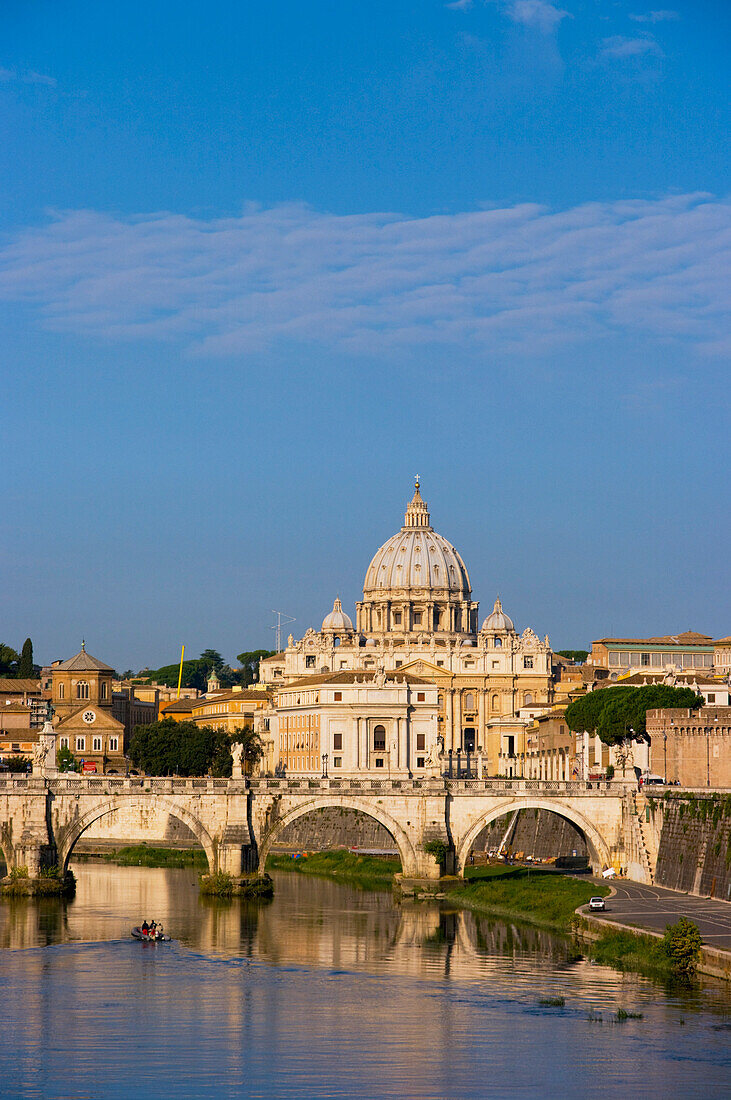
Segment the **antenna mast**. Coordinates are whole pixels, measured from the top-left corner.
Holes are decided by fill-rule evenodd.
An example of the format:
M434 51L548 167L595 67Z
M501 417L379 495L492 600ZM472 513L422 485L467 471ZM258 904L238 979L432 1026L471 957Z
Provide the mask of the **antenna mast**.
M272 610L272 614L277 615L277 624L271 627L275 632L276 653L281 652L282 648L281 642L282 626L296 621L295 617L288 616L287 614L280 611Z

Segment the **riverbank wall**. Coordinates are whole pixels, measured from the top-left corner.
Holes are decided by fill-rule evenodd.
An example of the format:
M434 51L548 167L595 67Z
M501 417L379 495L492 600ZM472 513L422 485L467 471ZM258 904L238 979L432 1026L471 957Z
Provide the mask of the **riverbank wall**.
M706 896L731 901L731 792L727 793L692 790L665 791L659 798L644 792L643 805L639 806L643 832L650 848L654 847L656 859L654 881L658 885L700 896Z

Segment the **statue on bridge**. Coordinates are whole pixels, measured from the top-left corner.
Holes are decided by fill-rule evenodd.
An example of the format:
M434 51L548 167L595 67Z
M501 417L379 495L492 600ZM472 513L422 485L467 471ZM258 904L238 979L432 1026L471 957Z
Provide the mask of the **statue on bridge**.
M231 753L233 761L232 772L232 778L243 778L243 767L242 762L244 747L241 743L236 742L231 745Z
M56 759L56 736L52 723L54 709L49 701L46 708L46 717L37 743L33 749L33 762L32 775L37 776L52 778L58 774Z

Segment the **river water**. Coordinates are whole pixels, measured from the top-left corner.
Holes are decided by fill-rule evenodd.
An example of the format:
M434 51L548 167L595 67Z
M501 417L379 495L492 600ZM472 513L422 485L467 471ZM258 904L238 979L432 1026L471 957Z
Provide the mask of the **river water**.
M277 874L275 898L268 904L201 900L194 872L77 864L78 891L74 901L0 902L0 1096L66 1098L351 1097L466 1098L702 1097L706 1100L731 1096L731 996L725 985L708 983L691 993L669 992L644 979L590 964L562 941L539 932L424 903L394 904L389 893L367 892L297 874ZM128 930L146 916L162 921L176 941L152 946L132 941ZM540 1006L542 997L565 996L565 1007ZM643 1013L643 1018L616 1022L617 1009Z

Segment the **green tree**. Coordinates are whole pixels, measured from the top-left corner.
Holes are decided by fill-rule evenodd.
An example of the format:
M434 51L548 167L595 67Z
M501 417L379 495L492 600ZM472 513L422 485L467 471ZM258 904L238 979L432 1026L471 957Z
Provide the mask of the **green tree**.
M18 678L23 679L32 679L34 675L33 652L33 647L31 639L27 638L24 643L22 649L18 669Z
M236 657L242 666L239 676L239 680L242 686L246 687L258 680L258 668L260 659L274 655L274 651L263 649L260 650L243 652Z
M28 773L31 769L31 761L29 757L21 755L12 755L4 758L4 764L9 772L14 774L23 773Z
M681 917L675 924L666 926L662 947L670 961L672 969L677 976L686 979L694 977L703 940L697 926L685 917Z
M621 685L593 690L567 706L565 717L568 727L575 732L586 731L591 734L597 734L604 743L611 745L617 744L629 737L635 740L642 739L646 734L646 714L648 710L664 708L684 708L695 709L703 705L704 699L690 688L677 688L662 684L637 687Z
M78 770L76 759L70 749L63 745L57 752L57 766L61 772L74 772Z
M580 664L584 664L588 656L589 651L583 650L564 650L562 651L556 651L558 655L562 656L567 659Z
M0 642L0 676L9 677L16 677L17 669L20 658L17 652L9 646Z
M130 743L129 756L134 765L150 775L202 776L213 772L214 766L220 771L223 766L222 759L225 751L229 753L229 769L230 765L230 744L226 733L206 726L199 727L194 722L177 722L171 717L152 724L136 726Z
M182 687L192 687L205 692L207 677L206 670L197 659L183 661ZM180 668L180 662L168 665L155 670L146 670L147 681L163 684L172 687L177 687Z
M212 669L217 675L224 671L227 667L222 656L219 652L212 649L205 649L198 659L200 664L209 674Z

